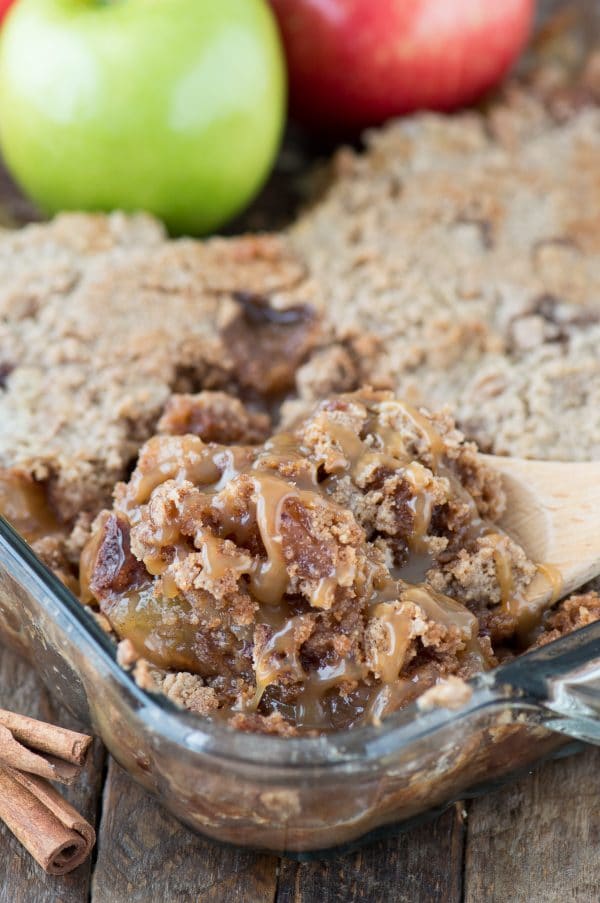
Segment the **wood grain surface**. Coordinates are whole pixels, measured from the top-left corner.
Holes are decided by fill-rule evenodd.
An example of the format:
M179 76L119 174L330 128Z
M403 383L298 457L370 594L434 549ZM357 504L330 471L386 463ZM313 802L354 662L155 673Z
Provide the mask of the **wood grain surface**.
M584 753L563 761L543 764L529 777L472 802L469 811L464 879L465 903L480 903L484 901L509 901L517 903L596 903L600 898L600 749L591 748Z
M277 859L271 856L255 854L222 846L195 835L184 828L141 788L134 784L119 766L111 761L105 785L92 898L96 903L111 903L122 900L159 900L189 903L196 901L239 903L249 900L259 903L269 903L275 898Z
M284 859L280 866L276 899L277 903L315 903L326 900L338 903L353 901L408 903L460 903L462 896L462 870L465 838L463 804L459 803L435 821L421 826L410 834L401 834L379 842L352 855L322 862L299 863Z

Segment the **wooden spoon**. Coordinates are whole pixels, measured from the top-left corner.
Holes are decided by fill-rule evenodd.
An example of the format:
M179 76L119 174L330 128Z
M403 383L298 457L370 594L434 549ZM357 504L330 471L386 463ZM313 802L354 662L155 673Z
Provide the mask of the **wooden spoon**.
M488 466L502 473L504 489L507 495L507 510L498 525L521 545L531 560L541 566L538 573L526 591L525 600L530 611L539 611L558 598L567 595L600 573L600 462L556 462L483 455L483 459Z

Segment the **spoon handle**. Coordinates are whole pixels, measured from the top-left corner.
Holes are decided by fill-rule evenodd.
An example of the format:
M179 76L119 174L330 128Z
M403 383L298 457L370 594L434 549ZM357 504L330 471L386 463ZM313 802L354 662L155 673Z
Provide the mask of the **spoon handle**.
M544 713L544 725L550 729L589 743L600 745L600 620L534 651L522 655L498 670L496 680L498 684L508 684L519 691L527 700L540 706Z

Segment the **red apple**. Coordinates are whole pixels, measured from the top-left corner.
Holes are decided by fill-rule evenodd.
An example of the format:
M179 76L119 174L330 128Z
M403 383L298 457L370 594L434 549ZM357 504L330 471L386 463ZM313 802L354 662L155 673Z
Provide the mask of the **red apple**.
M290 82L292 115L305 123L332 128L357 127L380 123L390 117L420 109L450 110L472 102L501 79L525 45L533 18L535 0L362 0L270 0L280 24L287 54Z
M9 9L13 4L16 0L0 0L0 23L1 23Z

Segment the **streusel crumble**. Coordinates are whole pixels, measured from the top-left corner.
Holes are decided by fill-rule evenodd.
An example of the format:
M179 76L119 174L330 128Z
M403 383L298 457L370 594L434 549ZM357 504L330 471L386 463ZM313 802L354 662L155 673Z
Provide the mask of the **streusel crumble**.
M519 547L493 525L506 503L497 473L487 470L473 445L465 442L448 415L432 416L394 398L390 393L365 390L321 401L308 417L259 445L227 445L204 441L196 435L167 435L168 418L163 418L163 433L145 444L129 481L117 486L114 508L100 514L82 560L85 600L98 606L117 635L126 641L121 653L135 668L143 684L158 687L203 714L221 711L238 727L290 733L297 729L331 729L379 719L448 675L467 676L496 664L495 649L528 620L524 591L537 570ZM172 400L171 409L184 405L188 417L203 424L206 398ZM510 592L503 592L499 571L510 573Z

